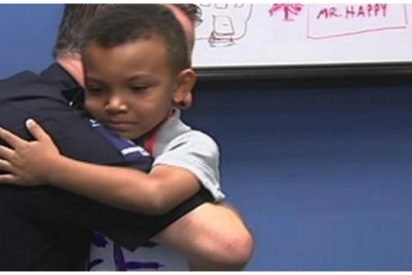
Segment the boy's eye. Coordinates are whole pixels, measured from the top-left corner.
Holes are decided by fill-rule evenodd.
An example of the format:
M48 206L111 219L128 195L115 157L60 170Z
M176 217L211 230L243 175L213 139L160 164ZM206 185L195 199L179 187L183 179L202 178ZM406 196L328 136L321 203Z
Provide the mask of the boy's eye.
M143 92L149 87L145 85L135 85L130 87L132 91L137 92Z
M101 93L103 90L103 88L99 87L87 87L87 92L94 93Z

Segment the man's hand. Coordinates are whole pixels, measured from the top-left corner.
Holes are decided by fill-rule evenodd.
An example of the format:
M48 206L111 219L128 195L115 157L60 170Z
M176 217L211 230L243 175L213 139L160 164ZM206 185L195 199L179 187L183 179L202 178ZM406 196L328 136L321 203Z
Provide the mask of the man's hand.
M45 179L50 172L49 166L54 160L60 156L59 151L48 134L32 119L28 119L26 122L26 127L35 139L34 141L28 141L19 137L6 129L0 128L0 137L12 147L10 148L0 145L0 170L4 172L4 174L0 174L0 183L5 183L23 186L32 186L39 185L45 182Z

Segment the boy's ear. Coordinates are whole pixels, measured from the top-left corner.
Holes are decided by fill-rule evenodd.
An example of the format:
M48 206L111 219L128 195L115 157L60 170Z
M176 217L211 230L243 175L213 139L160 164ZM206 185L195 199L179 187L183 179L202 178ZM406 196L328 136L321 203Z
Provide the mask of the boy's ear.
M192 90L194 89L195 83L196 85L197 76L193 69L185 69L180 72L177 78L177 87L175 91L174 90L173 99L174 103L180 108L182 109L186 109L190 107L192 103Z

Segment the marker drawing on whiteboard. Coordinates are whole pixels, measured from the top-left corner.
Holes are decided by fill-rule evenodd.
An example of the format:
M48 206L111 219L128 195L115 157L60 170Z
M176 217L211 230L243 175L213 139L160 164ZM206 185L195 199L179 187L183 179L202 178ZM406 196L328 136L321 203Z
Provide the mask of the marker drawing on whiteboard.
M302 10L304 5L302 4L273 4L269 11L270 16L274 16L276 14L282 12L283 14L283 20L286 21L294 21L294 17L298 15Z
M206 35L202 37L197 37L197 40L207 40L207 41L211 47L226 47L235 45L237 40L243 39L247 32L248 23L251 17L253 8L253 4L200 4L201 12L201 22L196 28L203 28L202 33L206 33Z
M329 4L327 5L308 5L307 26L307 38L312 39L328 39L387 31L404 30L408 27L407 9L405 4Z

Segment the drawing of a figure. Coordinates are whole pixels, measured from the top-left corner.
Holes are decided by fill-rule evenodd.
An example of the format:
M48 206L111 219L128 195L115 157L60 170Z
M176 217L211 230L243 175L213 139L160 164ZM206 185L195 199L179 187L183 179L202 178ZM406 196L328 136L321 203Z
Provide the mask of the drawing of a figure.
M304 5L302 4L273 4L269 11L270 16L274 16L276 14L274 13L283 12L283 20L286 21L292 21L295 19L291 16L297 16L302 10Z
M207 40L210 46L215 47L225 47L234 45L236 40L243 38L246 35L248 22L252 13L253 4L200 4L202 12L202 21L195 31L200 34L197 38L199 40Z
M110 240L105 236L96 232L93 235L92 244L95 248L95 253L94 257L90 259L88 269L90 271L102 271L106 270L127 271L137 271L144 270L148 271L153 270L159 270L163 268L167 269L168 267L159 260L141 260L135 259L138 255L134 252L132 260L127 260L126 251L121 247ZM168 251L163 249L152 242L148 241L138 248L141 250L147 250L141 255L145 258L155 255L160 259L164 256L160 253L165 253L166 258L168 255ZM157 249L157 251L152 254L148 253L148 249Z

